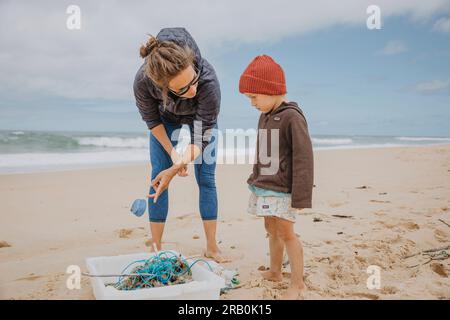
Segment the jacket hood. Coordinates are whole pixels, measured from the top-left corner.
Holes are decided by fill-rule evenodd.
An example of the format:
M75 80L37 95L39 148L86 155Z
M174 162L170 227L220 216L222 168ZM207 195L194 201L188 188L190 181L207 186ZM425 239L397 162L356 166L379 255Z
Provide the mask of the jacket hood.
M177 44L182 47L187 46L194 51L196 62L197 67L201 65L202 57L199 49L195 41L188 31L184 28L180 27L175 27L173 28L164 28L160 30L156 37L158 40L165 41L171 41Z
M280 113L285 110L289 109L293 109L303 116L303 113L296 102L282 102L282 104L272 112L271 111L269 115L272 116L276 114Z

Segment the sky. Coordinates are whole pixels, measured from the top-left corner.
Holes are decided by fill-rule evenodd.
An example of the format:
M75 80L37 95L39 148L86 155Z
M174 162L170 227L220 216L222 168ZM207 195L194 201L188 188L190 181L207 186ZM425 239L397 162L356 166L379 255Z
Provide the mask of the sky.
M0 130L46 130L142 132L147 129L136 108L132 88L135 73L143 61L139 56L139 46L147 40L147 34L155 35L163 27L185 27L197 41L203 56L215 67L221 86L222 98L219 128L255 128L259 114L238 91L239 77L250 61L258 54L270 54L285 70L289 100L298 102L307 117L311 134L450 136L450 0L316 1L218 1L214 0L168 1L16 1L0 0ZM370 30L366 24L369 15L366 10L370 4L380 7L381 29ZM65 25L70 14L66 12L69 5L78 5L81 13L80 29L71 30Z

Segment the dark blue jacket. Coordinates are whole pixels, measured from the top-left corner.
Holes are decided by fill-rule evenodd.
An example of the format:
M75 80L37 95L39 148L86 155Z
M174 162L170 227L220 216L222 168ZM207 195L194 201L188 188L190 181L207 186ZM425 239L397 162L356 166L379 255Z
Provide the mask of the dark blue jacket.
M196 97L189 99L183 99L174 95L169 92L166 106L164 107L162 101L162 92L145 74L145 63L138 69L135 79L133 88L137 106L142 117L150 130L161 123L161 116L171 122L182 124L191 124L195 121L202 121L202 130L201 134L193 131L193 126L190 126L191 130L191 143L198 141L202 141L202 150L206 147L211 136L204 133L205 131L214 127L217 122L220 106L221 96L219 83L214 69L210 63L200 55L200 51L195 41L185 28L164 28L157 34L157 39L162 41L169 40L174 42L181 46L188 46L195 52L195 67L201 71L200 79L198 84Z

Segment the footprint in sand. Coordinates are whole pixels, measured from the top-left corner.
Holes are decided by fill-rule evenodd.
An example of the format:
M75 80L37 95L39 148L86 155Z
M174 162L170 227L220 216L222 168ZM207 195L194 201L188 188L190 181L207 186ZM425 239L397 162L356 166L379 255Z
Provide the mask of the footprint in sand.
M133 229L127 229L123 228L125 229L120 229L118 233L119 234L119 238L129 238L133 231Z
M364 266L367 265L367 261L365 257L364 259L364 257L359 255L355 252L355 257L354 257L355 259L359 264Z
M374 215L379 216L386 216L387 213L385 211L381 210L373 212Z
M418 224L411 221L406 221L408 222L404 222L400 224L400 225L406 229L411 231L414 230L419 230L420 228Z
M264 300L277 300L281 298L282 296L282 292L281 294L280 290L272 288L264 287L264 290L262 295Z
M247 289L259 288L263 288L262 294L262 298L265 299L280 299L282 295L283 290L287 289L289 287L289 283L283 281L279 283L276 283L261 279L257 278L259 279L253 279L244 284L243 287Z
M8 242L4 241L0 241L0 248L11 247L11 246Z
M117 231L119 238L125 239L129 238L133 235L137 235L137 232L144 236L146 235L145 232L146 229L143 227L138 227L136 228L124 228L120 229Z
M58 287L58 286L61 282L61 279L65 277L65 274L57 273L59 274L52 275L48 281L47 280L46 286L47 290L46 291L52 295L51 293L55 291ZM85 283L89 280L85 278L81 280Z
M385 221L381 220L377 220L379 221L374 222L381 225L386 228L391 229L397 226L398 224L398 222L394 221L388 221L390 220Z
M408 220L399 220L401 221L393 220L386 220L388 221L378 220L380 221L376 221L376 223L380 224L389 229L394 229L392 228L398 227L402 229L405 229L409 231L419 230L420 228L418 224L412 221Z
M357 243L353 245L355 248L367 249L368 247L369 246L365 243Z
M448 242L450 239L450 235L449 233L444 231L441 229L435 229L434 231L434 235L436 239L440 242Z
M391 294L395 294L399 291L396 287L392 286L383 286L385 287L381 288L380 292L383 294L389 295Z

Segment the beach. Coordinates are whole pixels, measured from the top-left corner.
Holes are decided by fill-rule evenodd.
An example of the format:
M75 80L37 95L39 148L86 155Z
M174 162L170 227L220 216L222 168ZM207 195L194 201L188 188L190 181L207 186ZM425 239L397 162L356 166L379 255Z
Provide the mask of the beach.
M427 256L420 254L406 257L428 249L444 247L450 243L450 191L450 145L315 151L315 186L313 196L313 208L304 210L294 226L304 246L306 294L304 299L450 299L450 259L428 261ZM128 210L134 199L146 197L150 180L150 163L51 172L0 175L0 299L94 299L89 279L83 276L80 289L70 290L66 287L68 265L78 265L86 272L85 258L149 251L144 242L149 238L148 216L136 217ZM250 216L246 211L249 193L246 182L251 170L251 164L219 164L217 168L216 177L219 202L218 238L222 251L233 260L224 267L238 270L241 286L222 295L220 299L276 299L289 282L289 266L285 270L283 283L273 283L261 280L258 269L269 265L268 242L262 219ZM170 208L163 241L163 249L175 249L187 256L201 254L205 244L203 230L198 208L198 190L191 165L188 178L175 177L170 186ZM372 265L380 266L381 288L369 289L367 268Z

